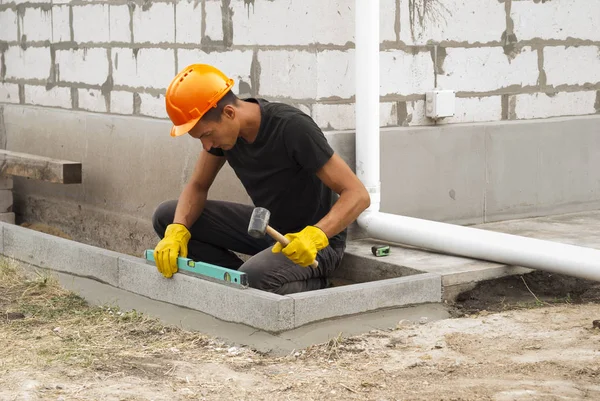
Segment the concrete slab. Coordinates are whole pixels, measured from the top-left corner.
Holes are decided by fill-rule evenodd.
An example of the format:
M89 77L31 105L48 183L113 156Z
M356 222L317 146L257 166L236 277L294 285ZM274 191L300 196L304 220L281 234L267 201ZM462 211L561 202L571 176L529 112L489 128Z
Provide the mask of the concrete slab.
M485 130L487 168L485 185L486 203L485 207L486 221L512 219L529 216L576 212L584 209L582 205L587 204L595 209L600 207L600 187L598 177L600 169L600 132L598 115L576 119L563 118L550 120L512 121L486 125Z
M289 295L294 301L295 326L298 327L308 323L329 318L355 314L374 310L418 304L441 302L441 283L440 276L436 274L419 274L410 276L332 288Z
M122 289L160 301L182 306L210 314L224 321L239 323L270 332L281 332L323 319L357 314L375 310L431 302L439 302L441 298L441 283L439 275L422 273L415 270L384 265L374 268L368 263L361 263L361 258L350 256L346 265L351 276L361 283L290 296L282 296L250 288L242 289L193 275L177 274L171 279L166 279L143 259L98 248L21 227L3 224L3 238L4 254L19 261L36 266L96 279ZM358 265L363 265L366 273L360 278ZM343 266L339 272L345 271Z
M119 258L119 282L117 287L157 300L186 307L213 315L224 321L240 323L271 332L277 332L294 328L294 302L291 298L249 288L241 289L184 274L175 274L171 279L167 279L157 272L155 266L147 264L142 258L124 257Z
M456 222L461 224L483 223L485 216L485 194L483 190L486 178L485 173L486 160L485 137L485 124L470 124L457 127L450 126L386 128L381 130L381 179L382 185L381 210L393 214L401 214L413 217Z
M117 287L119 278L118 269L118 259L121 254L36 231L6 223L1 223L3 235L3 254L11 258L40 267L47 268L84 277L90 277Z
M78 293L93 305L117 306L123 311L134 310L159 319L164 323L173 325L189 330L194 330L219 339L229 344L247 346L262 352L280 356L287 355L295 350L299 350L317 343L323 343L340 336L346 337L360 334L374 330L385 330L393 328L402 320L418 322L425 317L430 321L444 319L450 316L443 304L428 304L371 312L355 315L335 318L308 324L299 328L275 334L253 328L246 325L222 321L208 314L180 306L158 301L89 279L47 270L47 273L57 278L62 286Z
M370 240L350 241L346 255L336 275L344 281L332 288L287 296L282 296L252 289L243 289L185 274L178 274L167 280L143 259L109 251L1 222L3 254L28 264L103 281L115 287L153 299L207 313L226 321L243 324L263 331L284 332L323 320L361 314L366 312L426 303L439 303L444 299L450 299L480 281L530 271L525 268L438 254L393 243L390 256L379 258L372 255L371 246L378 242ZM600 222L600 211L479 225L475 227L491 230L591 247L600 249L600 234L597 229Z
M471 288L478 282L515 274L521 274L532 271L527 268L436 253L400 244L391 244L392 250L389 256L378 258L372 255L370 248L375 244L384 242L372 239L355 240L349 243L346 251L349 255L370 260L374 263L384 260L387 264L409 269L441 275L444 300L451 300L460 292ZM507 221L475 225L471 227L482 229L592 248L600 249L600 232L597 228L600 224L600 210Z

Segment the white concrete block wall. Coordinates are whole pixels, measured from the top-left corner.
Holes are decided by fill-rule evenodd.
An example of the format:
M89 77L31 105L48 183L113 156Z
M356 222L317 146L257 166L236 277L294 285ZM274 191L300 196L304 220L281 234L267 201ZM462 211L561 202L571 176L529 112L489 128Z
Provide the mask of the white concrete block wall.
M87 4L85 5L76 5L72 6L73 20L73 33L75 42L80 43L94 42L99 43L109 42L109 4Z
M434 65L431 56L429 52L419 52L415 54L408 53L402 50L389 50L380 53L380 96L407 95L422 95L428 90L434 89L435 84Z
M484 97L462 98L456 98L455 111L455 116L434 121L425 116L425 100L419 100L406 103L406 117L403 121L399 121L400 125L409 126L432 125L439 125L455 123L468 123L497 121L502 119L502 100L501 96L488 96Z
M106 107L106 100L101 91L92 89L78 89L78 103L79 109L103 113L108 111Z
M112 42L123 42L127 43L131 42L131 31L130 26L131 18L129 8L127 5L109 5L109 40Z
M334 129L341 130L349 130L354 128L355 112L354 104L315 104L312 108L312 113L308 113L323 130L330 130ZM397 104L390 102L380 103L380 124L382 127L389 126L393 126L397 125L398 118L397 113Z
M170 81L176 73L175 68L175 51L171 49L151 48L131 49L123 48L112 49L113 79L115 85L132 87L137 88L147 88L166 89Z
M584 40L600 41L600 30L598 26L600 15L600 2L596 0L562 0L558 2L513 1L512 6L514 26L514 31L519 40L530 40L536 38L562 40L573 38Z
M318 93L317 88L318 73L317 58L317 53L313 51L300 50L296 51L276 50L259 52L258 57L259 63L261 67L260 83L260 93L265 96L282 98L301 99L315 99Z
M70 7L64 5L62 6L56 6L52 7L52 42L56 43L63 42L67 42L71 40L70 17Z
M18 40L17 16L16 12L10 9L5 9L7 10L0 11L0 40L5 41L14 41Z
M452 89L467 92L489 92L515 85L520 87L527 86L535 86L539 78L538 59L538 53L527 46L511 61L504 53L502 47L491 47L489 48L455 48L447 49L447 54L443 66L443 73L438 75L438 87L442 89Z
M4 53L5 66L6 68L5 78L12 78L16 80L29 80L33 79L42 80L46 80L49 75L51 64L51 52L49 48L45 47L29 47L24 50L19 46L14 45L9 47Z
M515 110L516 118L523 119L544 118L559 115L569 116L570 115L581 115L592 114L596 112L594 104L597 99L597 91L582 91L580 92L568 92L558 93L552 96L540 93L516 95L515 106Z
M176 43L187 44L197 44L201 42L202 38L202 22L201 3L194 0L182 0L175 4L176 19L177 29L175 30L176 38Z
M133 106L134 102L134 95L132 92L122 91L116 91L112 90L110 98L110 109L111 113L125 115L129 115L133 114L134 110Z
M126 3L101 0L77 1L60 0L30 1L1 0L0 5L0 103L21 103L47 107L74 108L96 112L166 118L163 94L174 74L191 63L215 64L237 81L234 91L245 96L254 95L293 104L310 113L324 129L352 129L354 125L355 74L354 1L230 0L182 0ZM437 87L457 91L456 116L436 122L443 124L525 118L543 118L572 114L600 113L600 29L600 0L572 0L537 2L533 0L476 1L460 0L413 1L409 0L380 0L380 65L381 125L425 125L434 123L423 115L425 92Z
M54 87L48 90L45 86L26 85L24 89L24 103L27 104L39 106L46 106L64 108L72 108L71 90L70 88L62 87Z
M600 46L583 46L575 47L553 46L544 48L544 68L547 78L547 83L554 86L563 85L583 85L587 83L596 84L600 82Z
M21 34L26 36L27 41L46 41L52 39L52 15L51 10L40 8L28 8L24 10L24 15L21 21Z
M103 48L84 48L75 50L57 50L55 56L55 61L58 71L58 76L60 81L75 83L81 83L93 85L102 85L107 79L109 67L107 50Z
M450 0L423 1L400 0L400 23L401 27L400 40L408 45L424 45L430 41L439 42L443 41L473 43L484 43L498 41L506 27L506 18L504 2L496 1Z
M174 17L174 4L166 3L155 3L149 2L148 8L136 6L133 13L133 36L136 43L146 44L147 43L155 44L164 43L173 43L175 38Z
M0 82L0 103L19 103L19 89L17 84L4 83Z
M143 93L139 94L140 100L140 114L146 116L162 118L168 118L165 108L165 99L164 95L155 96L148 94Z

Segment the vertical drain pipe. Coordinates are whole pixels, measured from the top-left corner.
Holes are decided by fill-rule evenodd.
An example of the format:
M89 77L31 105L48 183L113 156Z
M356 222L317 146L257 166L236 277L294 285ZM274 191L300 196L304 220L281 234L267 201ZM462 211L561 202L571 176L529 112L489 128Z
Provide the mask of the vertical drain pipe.
M355 0L356 114L356 174L369 192L371 199L371 206L357 218L357 222L366 232L369 237L395 243L404 244L455 255L548 271L593 280L600 281L600 250L547 241L467 227L407 217L380 212L380 142L379 119L379 0Z
M380 166L379 105L380 90L379 85L380 64L379 45L379 0L355 0L355 39L356 103L355 107L356 121L356 172L358 177L365 186L371 196L371 204L368 210L378 212L380 205Z

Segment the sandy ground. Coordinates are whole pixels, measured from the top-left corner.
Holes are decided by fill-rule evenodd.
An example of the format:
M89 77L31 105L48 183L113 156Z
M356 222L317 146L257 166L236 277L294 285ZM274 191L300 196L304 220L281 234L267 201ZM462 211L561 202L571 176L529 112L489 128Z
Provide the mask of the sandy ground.
M262 356L246 349L231 348L205 339L183 350L165 344L148 354L143 341L129 349L119 347L111 352L111 342L101 338L88 338L89 342L107 352L102 359L92 359L82 364L69 359L51 360L51 354L57 351L70 335L86 335L73 328L77 333L57 333L49 328L27 333L14 332L7 323L2 326L0 377L0 400L155 400L221 399L292 400L330 399L397 400L600 400L600 330L592 327L592 316L600 317L598 305L567 305L506 312L420 324L400 323L397 330L376 332L318 346L281 358ZM46 353L29 352L27 342L44 341ZM16 347L13 336L22 336Z
M386 400L600 400L600 327L600 306L595 298L582 298L579 290L577 305L570 294L559 299L554 293L545 297L534 295L541 288L532 277L516 303L507 302L505 291L495 294L485 286L464 296L453 318L434 322L399 322L396 328L348 338L340 338L280 357L276 357L218 342L201 334L168 326L133 311L121 311L106 306L92 307L48 278L27 276L16 267L4 263L0 268L0 400ZM488 310L483 310L483 294L489 295ZM518 287L520 277L503 286ZM493 299L496 295L503 297L500 303ZM508 294L517 299L520 294Z

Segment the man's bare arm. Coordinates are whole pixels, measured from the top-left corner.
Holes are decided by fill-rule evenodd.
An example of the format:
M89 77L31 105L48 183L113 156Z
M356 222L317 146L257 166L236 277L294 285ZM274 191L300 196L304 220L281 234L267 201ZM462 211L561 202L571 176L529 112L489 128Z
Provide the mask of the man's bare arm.
M226 161L225 157L215 156L203 149L196 164L191 177L180 195L176 209L173 223L183 224L189 229L195 222L203 211L208 194L209 189L220 170Z
M334 153L330 160L316 173L322 182L340 196L328 214L321 219L316 225L330 238L343 230L359 216L370 204L370 198L368 192L362 183L340 156Z

